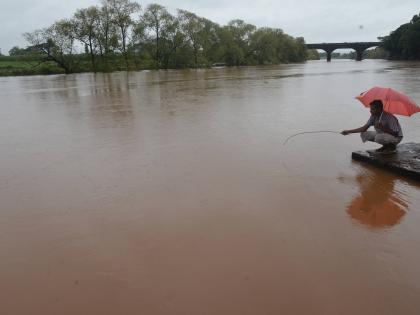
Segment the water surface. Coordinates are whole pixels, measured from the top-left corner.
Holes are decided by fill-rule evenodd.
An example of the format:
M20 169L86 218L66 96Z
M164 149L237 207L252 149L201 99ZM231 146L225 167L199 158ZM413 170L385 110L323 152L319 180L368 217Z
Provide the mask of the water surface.
M3 314L148 314L207 314L211 315L282 314L418 314L420 310L420 212L420 186L415 182L350 160L352 150L377 148L376 144L362 144L357 135L345 136L329 133L298 136L283 144L288 136L301 131L350 129L364 125L370 114L354 97L374 85L389 86L406 93L420 104L420 64L366 60L362 62L334 60L268 67L69 75L0 78L0 146L0 303ZM401 119L406 142L420 142L420 115Z

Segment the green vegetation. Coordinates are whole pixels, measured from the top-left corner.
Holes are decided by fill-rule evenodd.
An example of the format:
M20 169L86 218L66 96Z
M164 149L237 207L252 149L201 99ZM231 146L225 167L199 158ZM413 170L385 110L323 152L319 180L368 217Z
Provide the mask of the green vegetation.
M59 20L49 27L23 34L30 46L26 48L13 47L9 52L10 57L0 57L0 75L9 75L51 73L63 73L129 70L209 67L213 65L239 66L302 62L308 59L320 59L316 51L307 51L304 38L294 38L286 34L280 29L264 27L258 28L241 20L234 20L223 26L185 10L178 10L176 15L170 14L165 7L158 4L149 4L143 11L138 3L127 0L102 0L101 5L77 10L71 19Z
M312 49L308 50L307 56L307 60L320 60L320 56L319 52L315 49Z
M0 76L32 75L51 74L63 73L63 70L59 67L53 62L49 61L42 62L38 57L14 56L0 56Z
M363 54L363 58L370 59L387 59L387 52L381 47L375 47L377 48L366 50Z
M382 46L388 53L390 59L415 60L420 60L420 14L413 16L410 22L402 25L392 32L387 36L382 38Z

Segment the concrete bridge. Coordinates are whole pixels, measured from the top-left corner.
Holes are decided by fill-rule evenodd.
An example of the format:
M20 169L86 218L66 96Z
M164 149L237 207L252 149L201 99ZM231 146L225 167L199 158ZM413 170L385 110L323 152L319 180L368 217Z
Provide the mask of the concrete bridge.
M326 43L306 44L306 45L308 49L319 49L324 50L327 54L327 61L330 62L331 60L331 56L333 51L337 49L347 48L354 49L356 52L356 59L357 61L361 61L363 57L363 52L367 49L373 47L379 46L381 42L346 42L342 43Z

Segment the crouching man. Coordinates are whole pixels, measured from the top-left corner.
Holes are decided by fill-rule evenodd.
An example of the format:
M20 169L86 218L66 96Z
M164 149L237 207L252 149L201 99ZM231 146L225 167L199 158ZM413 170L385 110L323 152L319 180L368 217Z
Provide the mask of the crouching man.
M382 152L386 153L395 151L397 143L400 143L403 137L402 130L398 121L395 116L383 110L383 104L381 100L375 100L370 103L370 110L371 116L364 126L350 130L343 130L340 134L345 135L353 133L361 133L361 138L363 142L370 141L378 143L383 146L375 151L378 152ZM367 131L370 126L374 126L375 131Z

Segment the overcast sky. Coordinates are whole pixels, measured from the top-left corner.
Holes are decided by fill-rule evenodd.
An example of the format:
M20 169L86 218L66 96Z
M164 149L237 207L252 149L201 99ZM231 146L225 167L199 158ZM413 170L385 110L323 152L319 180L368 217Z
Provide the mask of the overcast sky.
M406 23L416 14L420 13L420 0L414 0L286 0L163 0L146 2L138 1L144 7L153 2L158 3L166 7L171 13L175 14L177 8L188 10L222 25L233 19L242 19L259 27L265 26L278 28L295 37L300 36L304 37L307 43L323 42L376 41L377 37L387 35L401 24ZM27 43L23 40L22 33L49 26L58 19L71 17L76 9L100 4L100 0L0 0L0 49L4 55L14 46L26 47Z

